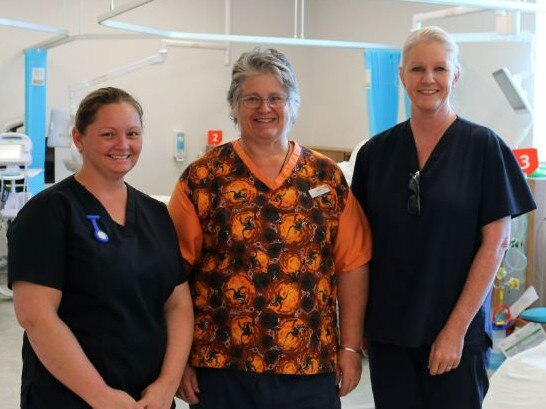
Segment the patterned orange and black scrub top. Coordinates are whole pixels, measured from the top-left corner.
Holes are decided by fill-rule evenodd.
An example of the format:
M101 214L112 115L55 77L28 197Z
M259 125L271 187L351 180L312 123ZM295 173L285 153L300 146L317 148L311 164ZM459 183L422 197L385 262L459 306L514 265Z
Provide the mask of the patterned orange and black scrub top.
M292 142L294 151L274 182L265 176L236 141L215 148L188 166L177 183L169 204L169 210L177 231L182 254L195 268L190 282L195 314L194 341L190 361L195 367L231 368L248 371L287 374L314 374L334 371L338 338L336 308L336 275L353 270L367 263L371 257L371 238L367 221L335 161Z

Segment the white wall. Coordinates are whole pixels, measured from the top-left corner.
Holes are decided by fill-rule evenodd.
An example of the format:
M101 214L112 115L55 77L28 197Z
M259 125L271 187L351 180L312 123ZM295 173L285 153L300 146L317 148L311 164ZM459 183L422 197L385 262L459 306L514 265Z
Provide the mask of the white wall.
M141 101L145 110L145 146L139 163L127 178L129 183L151 194L170 194L175 181L187 163L180 164L173 160L173 130L184 130L187 135L187 157L190 162L203 150L207 129L222 129L227 140L237 137L237 131L231 124L225 99L232 67L224 65L223 51L169 47L168 59L163 65L148 67L104 84L125 88ZM290 136L303 144L351 148L368 136L362 50L274 46L288 55L298 75L302 97L300 116ZM531 45L522 43L461 44L461 60L464 71L463 79L455 92L454 104L462 116L491 127L509 142L517 138L527 120L513 113L491 77L491 72L505 65L514 73L531 68ZM402 44L411 26L411 14L442 8L437 6L388 0L315 0L306 2L306 37ZM161 48L160 39L139 40L82 40L51 49L48 56L47 108L69 108L68 86L154 54ZM110 33L123 34L123 32L102 27L96 23L98 15L108 11L110 0L71 1L67 0L1 0L0 18L9 18L67 28L73 34ZM125 21L188 32L223 32L224 0L157 0L118 18ZM0 26L0 125L24 112L24 61L22 50L52 36L47 34ZM232 33L293 37L293 0L232 0ZM493 13L481 13L477 15L433 22L453 32L494 30ZM231 62L254 45L234 43L231 48ZM56 175L67 175L59 159ZM524 21L524 29L533 29L529 14ZM60 158L67 155L57 150Z

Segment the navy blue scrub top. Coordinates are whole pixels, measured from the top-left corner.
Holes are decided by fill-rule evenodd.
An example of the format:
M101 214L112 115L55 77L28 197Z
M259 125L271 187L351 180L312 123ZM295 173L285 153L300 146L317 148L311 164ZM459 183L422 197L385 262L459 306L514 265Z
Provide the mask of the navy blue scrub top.
M125 225L120 225L112 220L100 202L71 176L32 198L20 212L8 230L9 282L26 281L54 288L63 292L58 313L74 334L87 356L109 386L125 391L138 400L143 390L159 376L165 352L167 335L163 309L166 301L176 286L187 280L186 266L180 255L176 234L165 205L127 185L128 193ZM89 408L87 404L56 380L43 366L34 352L25 334L23 343L22 408ZM99 242L94 236L94 228L86 215L99 215L98 225L108 236L108 243Z
M506 216L515 217L536 208L530 189L511 151L493 131L458 117L442 137L422 169L418 165L417 152L409 121L404 122L374 137L365 144L358 153L352 184L353 192L367 214L372 229L374 253L370 264L371 278L370 296L366 319L366 335L370 340L409 347L430 346L445 324L461 293L472 262L481 242L481 227ZM483 345L485 332L490 333L490 293L469 326L465 339L465 345ZM420 215L408 214L408 204L410 175L420 169Z

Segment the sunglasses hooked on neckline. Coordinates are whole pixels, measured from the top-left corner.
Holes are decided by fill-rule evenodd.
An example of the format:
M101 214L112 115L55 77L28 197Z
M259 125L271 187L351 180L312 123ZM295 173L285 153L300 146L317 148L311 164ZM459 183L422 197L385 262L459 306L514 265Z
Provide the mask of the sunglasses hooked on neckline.
M409 193L407 205L407 210L409 214L419 216L420 214L420 183L419 185L420 177L420 172L419 170L414 173L410 173L410 178L408 184L408 191Z

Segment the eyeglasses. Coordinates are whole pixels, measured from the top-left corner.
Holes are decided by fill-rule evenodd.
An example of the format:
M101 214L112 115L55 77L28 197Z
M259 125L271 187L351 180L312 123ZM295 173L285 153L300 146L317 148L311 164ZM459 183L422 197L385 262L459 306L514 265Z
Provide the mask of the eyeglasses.
M257 96L248 96L241 99L243 106L250 108L257 108L261 106L264 101L266 102L269 107L274 108L279 108L284 107L289 97L278 95L274 95L266 98L262 98Z
M420 187L419 183L420 177L420 171L416 171L415 173L410 173L410 178L408 184L409 198L408 196L407 209L409 214L420 216Z

